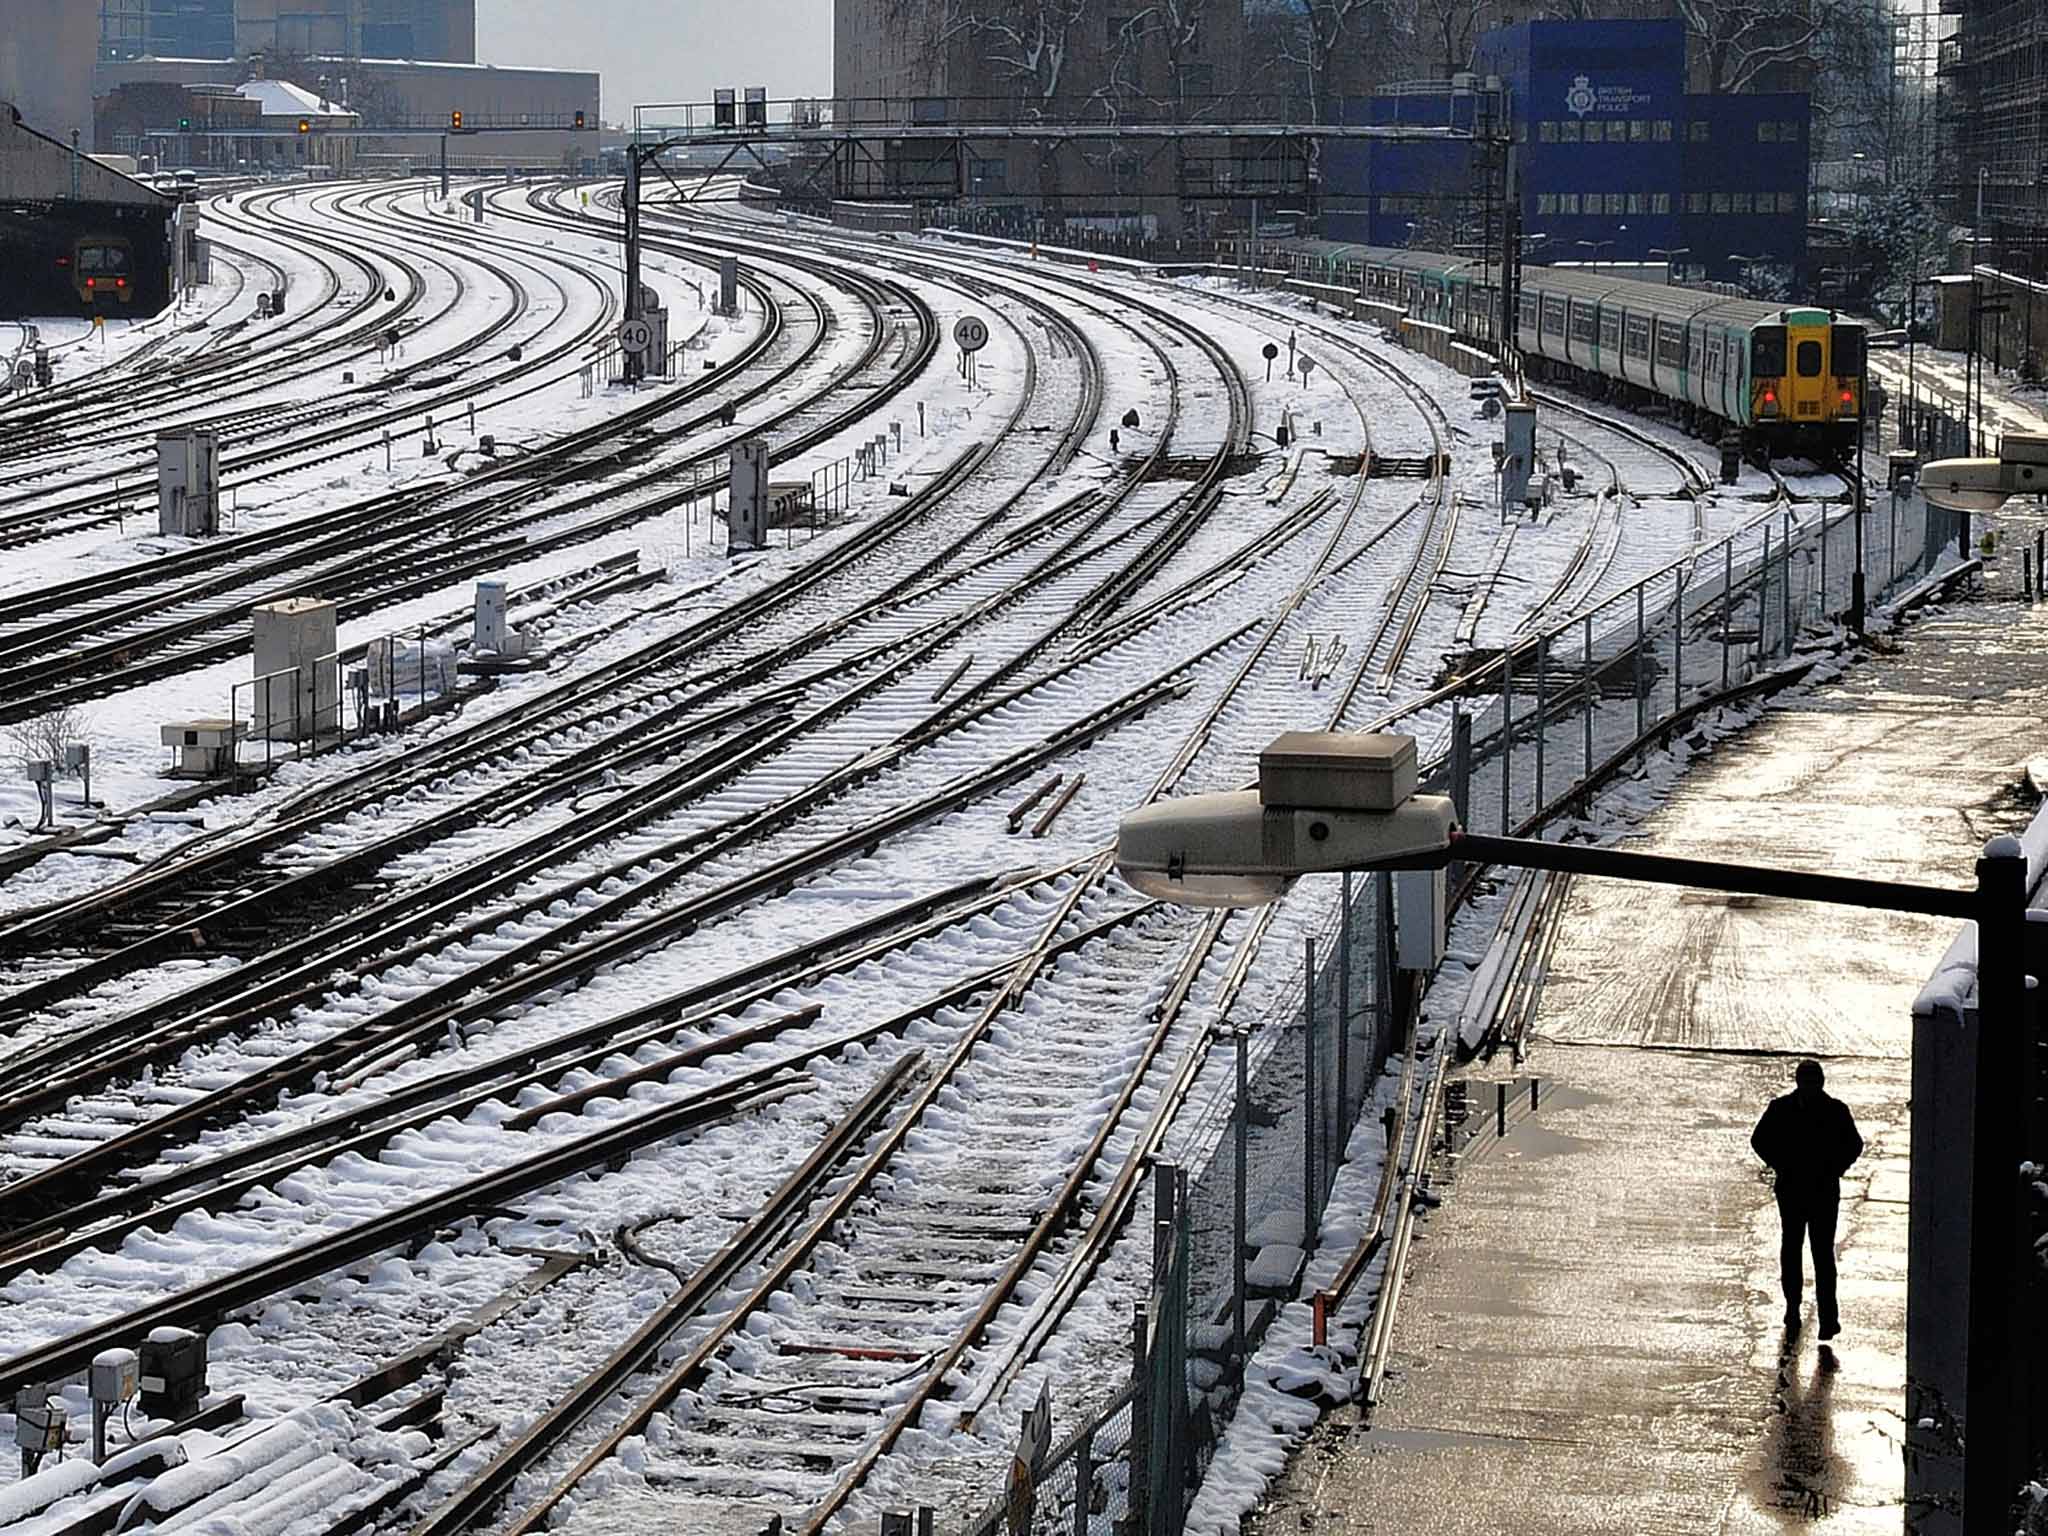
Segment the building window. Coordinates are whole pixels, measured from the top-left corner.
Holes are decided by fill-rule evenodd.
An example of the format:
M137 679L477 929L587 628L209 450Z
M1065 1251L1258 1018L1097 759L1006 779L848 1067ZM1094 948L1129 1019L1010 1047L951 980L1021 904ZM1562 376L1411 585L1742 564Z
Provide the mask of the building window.
M1686 204L1688 213L1699 214L1705 214L1708 210L1708 195L1699 191L1687 195Z
M1565 215L1576 215L1580 212L1579 203L1579 196L1575 194L1562 194L1560 200L1560 212Z
M1748 214L1752 212L1752 194L1743 192L1738 192L1732 195L1732 205L1731 212L1735 214Z
M1609 192L1606 196L1606 213L1611 216L1620 216L1624 212L1625 198L1623 194Z
M1538 132L1539 142L1548 143L1554 143L1558 141L1558 123L1553 120L1544 120L1538 124Z
M1651 198L1651 214L1656 215L1668 215L1671 211L1671 198L1669 193L1654 193Z
M1800 124L1796 121L1779 121L1778 125L1779 142L1794 143L1799 142L1801 137Z
M1630 120L1629 127L1629 138L1632 143L1649 142L1649 120Z
M1673 138L1673 122L1669 120L1657 120L1655 124L1655 142L1670 142Z
M1567 119L1560 122L1560 136L1562 142L1580 142L1582 138L1582 131L1580 122L1576 119Z
M1704 143L1709 141L1709 124L1703 120L1697 120L1689 123L1689 138L1692 143Z
M1645 198L1643 193L1631 193L1626 195L1626 213L1630 215L1639 215L1645 213Z
M1730 212L1730 195L1725 192L1714 192L1711 196L1711 211L1716 214L1726 214Z
M1556 194L1539 194L1537 200L1537 215L1556 215L1558 200Z
M1766 142L1773 143L1778 142L1778 124L1774 121L1759 121L1756 128L1756 134L1758 142Z
M1605 138L1605 124L1597 120L1584 122L1582 131L1585 142L1603 142Z

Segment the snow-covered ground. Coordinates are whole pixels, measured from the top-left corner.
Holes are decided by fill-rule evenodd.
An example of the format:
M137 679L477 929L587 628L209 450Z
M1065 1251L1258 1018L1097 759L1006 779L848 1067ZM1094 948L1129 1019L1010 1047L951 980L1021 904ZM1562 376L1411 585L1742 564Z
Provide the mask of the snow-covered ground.
M75 896L383 764L403 746L491 714L518 720L550 689L666 639L838 549L975 446L993 446L984 472L865 561L697 665L719 667L805 636L919 562L942 559L933 589L774 672L794 714L831 708L877 676L855 647L971 612L940 646L700 802L556 863L463 915L496 919L482 936L364 961L324 997L0 1140L0 1158L31 1168L433 992L464 993L466 972L515 946L544 955L563 923L615 901L614 932L1036 750L1152 678L1186 685L1139 717L1038 765L1023 780L564 988L480 1016L399 1059L332 1079L165 1154L158 1171L363 1108L404 1086L594 1026L783 954L981 871L1027 867L1042 876L982 913L891 953L632 1040L551 1080L277 1179L238 1203L17 1278L0 1292L0 1348L10 1354L678 1100L770 1056L814 1049L796 1096L577 1179L241 1314L215 1333L213 1387L246 1392L257 1415L289 1415L480 1305L533 1267L535 1246L594 1258L470 1339L449 1384L449 1417L517 1429L625 1338L670 1285L611 1244L622 1227L687 1273L905 1050L939 1059L975 1026L974 1007L952 1006L858 1047L823 1049L1031 952L1073 889L1069 867L1099 852L1139 796L1241 784L1277 729L1364 722L1432 687L1448 654L1575 613L1765 510L1776 488L1760 476L1690 497L1670 459L1582 417L1554 423L1580 482L1537 519L1504 526L1491 500L1497 423L1479 414L1463 377L1284 298L967 252L947 242L856 239L761 225L748 268L793 290L826 282L790 264L800 255L915 290L947 336L966 313L991 321L972 385L948 342L895 402L778 467L802 476L889 436L884 473L855 483L830 527L735 562L703 503L501 569L515 585L541 583L631 549L665 584L561 608L546 621L551 668L474 691L457 714L393 740L286 765L253 794L205 798L179 818L133 818L92 853L49 855L0 886L0 906L15 910ZM977 1116L994 1128L1028 1087L1046 1094L1041 1159L1003 1173L1015 1193L1040 1194L1063 1181L1149 1032L1157 978L1200 941L1192 915L1170 910L1107 934L1050 968L976 1050L875 1209L900 1212L973 1162ZM1048 1347L960 1434L942 1402L905 1441L860 1512L920 1489L986 1490L1048 1377L1062 1424L1087 1410L1127 1349L1127 1307L1150 1278L1143 1226L1117 1244ZM336 188L292 198L265 236L265 259L291 261L292 230L358 252L364 271L419 284L426 321L404 343L413 357L512 308L503 281L430 233L460 221L412 191ZM512 192L497 192L484 231L535 336L605 307L614 249L604 232L570 233ZM94 702L95 793L112 817L158 795L159 722L221 711L247 660L211 666ZM393 462L364 442L335 464L280 472L242 494L249 527L330 514L370 494L455 475L438 459ZM280 864L320 858L618 729L686 687L680 675L620 698L610 716L280 852ZM1196 333L1237 362L1252 434L1187 539L1109 613L1081 608L1178 514L1196 466L1231 448L1231 392ZM1215 1494L1218 1529L1293 1420L1278 1400L1303 1368L1299 1307L1283 1316ZM1184 1010L1092 1175L1095 1199L1171 1073L1214 1030L1238 929L1203 962ZM589 1489L589 1510L688 1480L692 1426L720 1406L717 1384L678 1403ZM1333 892L1301 890L1277 911L1230 1016L1267 1019L1294 983L1302 939L1325 925ZM874 752L900 749L882 770L671 883L662 873L693 843ZM377 874L391 889L416 889L473 859L586 818L598 799L437 840ZM532 446L632 402L623 391L583 396L574 370L542 389L479 408L479 424ZM812 1003L819 1018L733 1060L714 1058L507 1128L523 1112ZM94 568L145 569L162 541L97 532L35 545L23 586ZM86 1025L221 972L176 959L113 982L21 1039ZM745 431L744 421L658 442L606 491L625 505L674 466ZM463 611L468 582L398 602L343 627L344 647ZM1032 1032L1080 1020L1090 1089L1030 1080ZM1448 492L1345 472L1362 451L1420 456L1439 442L1454 456ZM814 365L777 388L783 404L824 387L865 341L844 286L832 295L841 323ZM771 1342L839 1267L870 1262L855 1233L840 1232L819 1272L798 1276L754 1335ZM965 1374L993 1372L1063 1258L1042 1259ZM1081 785L1041 836L1008 830L1005 811L1051 770ZM649 269L677 314L694 316L700 263L656 250ZM1362 682L1347 708L1301 661L1334 639ZM1320 365L1306 382L1265 376L1259 348L1289 338ZM1133 896L1112 880L1088 890L1068 926L1129 912ZM1102 381L1071 464L1052 460L1084 397L1084 348ZM702 321L703 357L741 346L760 317ZM1375 1126L1331 1207L1342 1213L1377 1176ZM945 711L983 685L1029 688L986 713ZM1403 655L1385 622L1401 590L1421 607ZM422 1509L490 1454L482 1445L427 1482ZM280 381L273 403L319 399L318 380ZM557 1454L517 1489L534 1497L569 1464ZM407 1441L376 1465L412 1468L420 1453ZM1213 1096L1223 1064L1209 1063L1190 1103ZM1155 447L1171 473L1135 484ZM1319 1266L1346 1243L1336 1215ZM707 243L750 229L700 225ZM1456 1006L1449 978L1431 1008Z

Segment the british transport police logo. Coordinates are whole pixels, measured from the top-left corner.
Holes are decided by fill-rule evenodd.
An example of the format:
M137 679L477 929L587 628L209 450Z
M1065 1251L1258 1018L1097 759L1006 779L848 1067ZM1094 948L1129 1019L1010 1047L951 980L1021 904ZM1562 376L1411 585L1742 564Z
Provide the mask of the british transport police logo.
M1576 116L1582 118L1595 108L1597 98L1588 76L1582 74L1575 77L1572 85L1565 95L1565 105Z

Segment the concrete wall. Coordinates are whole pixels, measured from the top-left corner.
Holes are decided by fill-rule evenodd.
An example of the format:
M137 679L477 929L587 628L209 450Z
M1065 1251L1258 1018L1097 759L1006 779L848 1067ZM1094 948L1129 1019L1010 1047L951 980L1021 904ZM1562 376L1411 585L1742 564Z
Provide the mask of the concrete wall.
M67 141L72 130L79 132L81 146L89 151L93 146L93 63L99 35L97 8L74 0L5 0L4 24L0 24L0 101L11 102L30 126L54 138Z

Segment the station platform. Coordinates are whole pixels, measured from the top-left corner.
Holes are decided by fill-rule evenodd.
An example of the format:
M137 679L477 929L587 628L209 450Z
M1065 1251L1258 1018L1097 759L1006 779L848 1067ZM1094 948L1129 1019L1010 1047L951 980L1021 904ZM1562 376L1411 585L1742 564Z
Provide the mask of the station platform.
M1910 1006L1954 929L1939 921L1583 880L1574 884L1527 1063L1546 1085L1543 1107L1455 1173L1424 1229L1400 1307L1387 1386L1367 1428L1349 1405L1326 1418L1245 1528L1258 1533L1406 1533L1899 1532L1905 1525L1902 1459ZM1782 701L1764 721L1700 761L1631 847L1965 886L1984 838L2022 826L2032 811L2018 786L2048 718L2048 607L1994 601L1931 616L1905 632L1899 654L1866 660L1830 688ZM1787 1338L1777 1280L1776 1206L1747 1143L1755 1119L1809 1052L1827 1063L1828 1090L1852 1106L1867 1149L1844 1183L1839 1242L1843 1334L1824 1351L1817 1340L1809 1269L1802 1330Z

